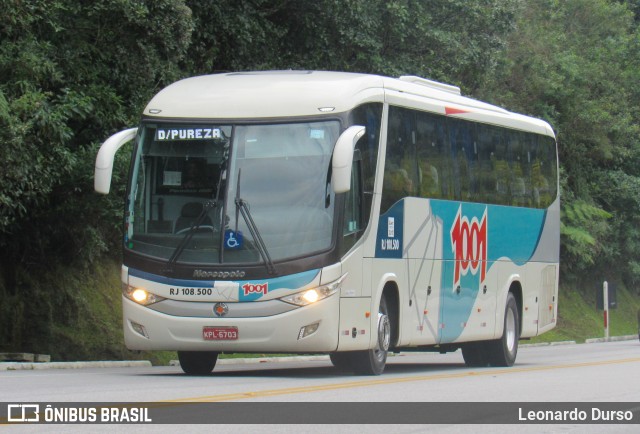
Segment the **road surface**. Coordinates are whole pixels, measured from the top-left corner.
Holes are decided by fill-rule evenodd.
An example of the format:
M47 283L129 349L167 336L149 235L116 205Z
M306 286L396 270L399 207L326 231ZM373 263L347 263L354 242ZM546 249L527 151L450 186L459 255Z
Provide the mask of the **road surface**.
M466 368L459 352L444 355L425 353L416 354L406 353L389 357L384 375L375 377L360 377L342 372L333 367L327 358L297 358L290 361L218 364L211 375L195 377L184 376L179 367L113 368L65 370L0 371L0 402L147 402L174 405L185 402L243 402L248 412L256 402L282 402L282 417L286 418L287 403L380 402L386 403L473 402L638 402L640 408L640 342L633 341L520 348L516 365L510 368ZM354 432L354 425L232 425L216 426L216 432L277 432ZM637 420L635 425L523 425L515 427L519 432L638 432ZM466 425L442 424L429 426L429 431L446 432L504 432L513 430L513 425ZM366 432L424 432L426 427L419 425L367 425ZM167 425L116 425L116 431L137 432L175 432L175 426ZM102 425L65 425L65 432L112 432L115 428ZM55 428L41 425L14 426L8 429L14 432L43 432L43 428ZM183 424L183 432L202 432L207 427ZM318 411L322 412L322 404L318 404Z

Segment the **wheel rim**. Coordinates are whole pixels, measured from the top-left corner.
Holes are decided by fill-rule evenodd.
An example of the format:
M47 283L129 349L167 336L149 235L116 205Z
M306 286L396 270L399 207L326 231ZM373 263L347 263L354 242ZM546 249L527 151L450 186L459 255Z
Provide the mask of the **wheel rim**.
M507 313L505 324L506 345L509 352L511 353L514 351L516 344L516 326L515 315L512 309L509 309Z
M378 360L383 360L385 357L390 345L391 331L389 319L387 315L381 312L378 315L378 338L376 347L375 351L375 355Z

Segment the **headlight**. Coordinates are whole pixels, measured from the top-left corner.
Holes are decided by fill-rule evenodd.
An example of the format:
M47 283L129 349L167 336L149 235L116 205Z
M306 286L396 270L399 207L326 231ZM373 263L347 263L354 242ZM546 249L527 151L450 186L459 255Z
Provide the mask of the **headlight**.
M123 295L127 298L139 304L146 306L160 301L165 300L165 298L154 294L149 292L143 288L137 288L123 283Z
M316 302L332 295L340 289L341 284L346 276L346 274L337 280L315 288L308 289L292 294L280 298L281 301L299 306L305 306Z

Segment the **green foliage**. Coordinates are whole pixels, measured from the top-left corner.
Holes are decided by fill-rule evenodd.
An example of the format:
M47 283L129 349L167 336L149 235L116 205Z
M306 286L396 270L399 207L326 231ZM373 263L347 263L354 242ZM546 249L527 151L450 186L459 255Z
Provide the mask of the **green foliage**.
M180 0L143 1L109 0L98 2L78 2L70 0L8 0L2 2L3 19L0 23L0 205L0 285L2 289L2 329L7 331L0 343L11 346L13 350L49 351L58 357L65 357L58 348L48 349L52 342L58 342L71 354L86 357L91 352L76 340L91 323L79 318L92 318L93 305L84 305L81 298L83 280L79 278L100 265L94 261L107 255L119 257L122 222L123 176L127 173L127 155L119 155L114 172L114 194L102 198L93 192L93 168L98 144L111 133L136 122L145 103L157 89L183 76L179 64L186 52L193 27L191 12ZM46 286L40 281L47 275L63 275L62 266L69 267L68 280L51 279ZM103 351L93 347L97 356Z
M35 351L55 339L79 355L94 351L116 356L101 346L76 347L75 331L91 326L80 317L104 308L119 309L99 297L86 297L81 278L46 279L47 285L38 284L42 273L91 275L106 258L119 258L124 186L130 148L117 154L111 195L103 197L93 193L93 165L99 143L114 132L137 123L144 104L162 87L182 77L224 70L273 69L313 69L379 73L387 75L419 75L461 86L468 93L550 121L558 134L562 180L562 280L586 279L605 270L620 277L628 287L639 287L640 281L640 208L640 58L640 1L576 0L369 0L244 0L106 0L98 2L63 0L3 0L0 27L0 292L0 324L5 331L2 342L14 349Z
M192 75L214 71L260 69L312 69L378 73L393 76L404 74L420 75L461 84L474 90L495 67L500 50L504 47L505 36L512 28L518 0L455 0L434 0L427 2L416 0L320 0L312 2L292 0L256 0L252 1L207 0L186 2L193 12L194 27L191 44L183 65Z
M596 206L580 200L569 203L565 203L562 209L561 230L565 258L569 258L569 261L561 263L567 272L577 272L584 271L594 264L596 258L601 254L601 245L608 231L607 219L612 218L611 214ZM571 266L577 268L572 271Z
M178 62L184 55L189 42L192 23L190 10L180 1L168 0L148 2L114 0L84 4L69 0L49 1L6 2L5 12L9 18L0 26L0 77L0 161L2 176L0 187L0 246L7 255L2 258L7 266L15 266L12 261L25 255L34 261L41 261L57 251L67 252L64 259L73 254L81 262L92 256L77 256L78 251L100 253L108 243L101 235L100 203L92 191L92 173L96 144L108 134L137 119L142 107L157 88L180 77ZM113 225L115 215L110 215L106 224Z
M53 361L77 360L134 359L151 360L155 363L165 363L176 354L167 355L163 353L151 354L128 351L124 345L123 338L119 273L120 264L112 259L94 264L91 270L75 269L71 273L64 264L58 264L52 270L38 272L22 269L18 271L15 283L20 291L12 295L0 279L0 297L3 301L0 305L0 352L30 352L51 355Z
M357 0L320 0L313 2L283 1L283 6L273 15L273 19L285 32L279 43L279 67L297 69L329 69L377 73L394 76L403 75L420 75L463 85L474 90L495 67L497 55L504 45L506 33L512 28L517 0L499 1L434 0L427 2L416 0L373 0L365 2Z
M524 2L516 23L516 30L510 34L507 46L494 78L481 92L487 97L515 110L547 119L556 128L562 169L562 246L561 250L562 278L571 280L588 273L604 269L621 276L629 285L640 281L640 277L628 264L628 259L640 255L640 243L634 222L640 210L638 191L640 184L640 134L638 118L638 68L640 59L638 48L639 35L634 13L628 3L603 0L541 0L533 2Z
M565 285L559 296L559 316L557 326L549 332L532 339L532 343L544 342L573 341L582 343L587 339L604 337L603 310L596 310L596 292L602 290L602 280L592 280L588 284L577 287L573 285ZM638 325L637 313L640 309L640 300L636 291L630 291L618 286L617 291L617 309L609 309L609 316L610 336L625 336L638 334Z
M270 0L239 1L235 0L195 0L186 2L192 11L194 26L188 53L183 62L183 69L191 75L211 73L217 71L254 70L284 68L280 63L280 55L277 43L284 37L284 31L274 19L274 15L290 7L290 3L302 3L289 0L274 1ZM304 4L311 6L313 2L304 2Z

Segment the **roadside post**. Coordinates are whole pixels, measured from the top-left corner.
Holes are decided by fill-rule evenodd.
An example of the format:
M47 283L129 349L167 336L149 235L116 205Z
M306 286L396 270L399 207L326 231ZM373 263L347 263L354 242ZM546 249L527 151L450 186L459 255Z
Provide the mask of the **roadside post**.
M608 282L604 280L603 287L603 300L604 322L604 327L605 341L609 341L609 311L608 288Z
M601 286L596 286L596 310L603 310L604 335L604 339L607 343L610 339L611 309L617 309L617 286L615 282L609 282L604 280Z

